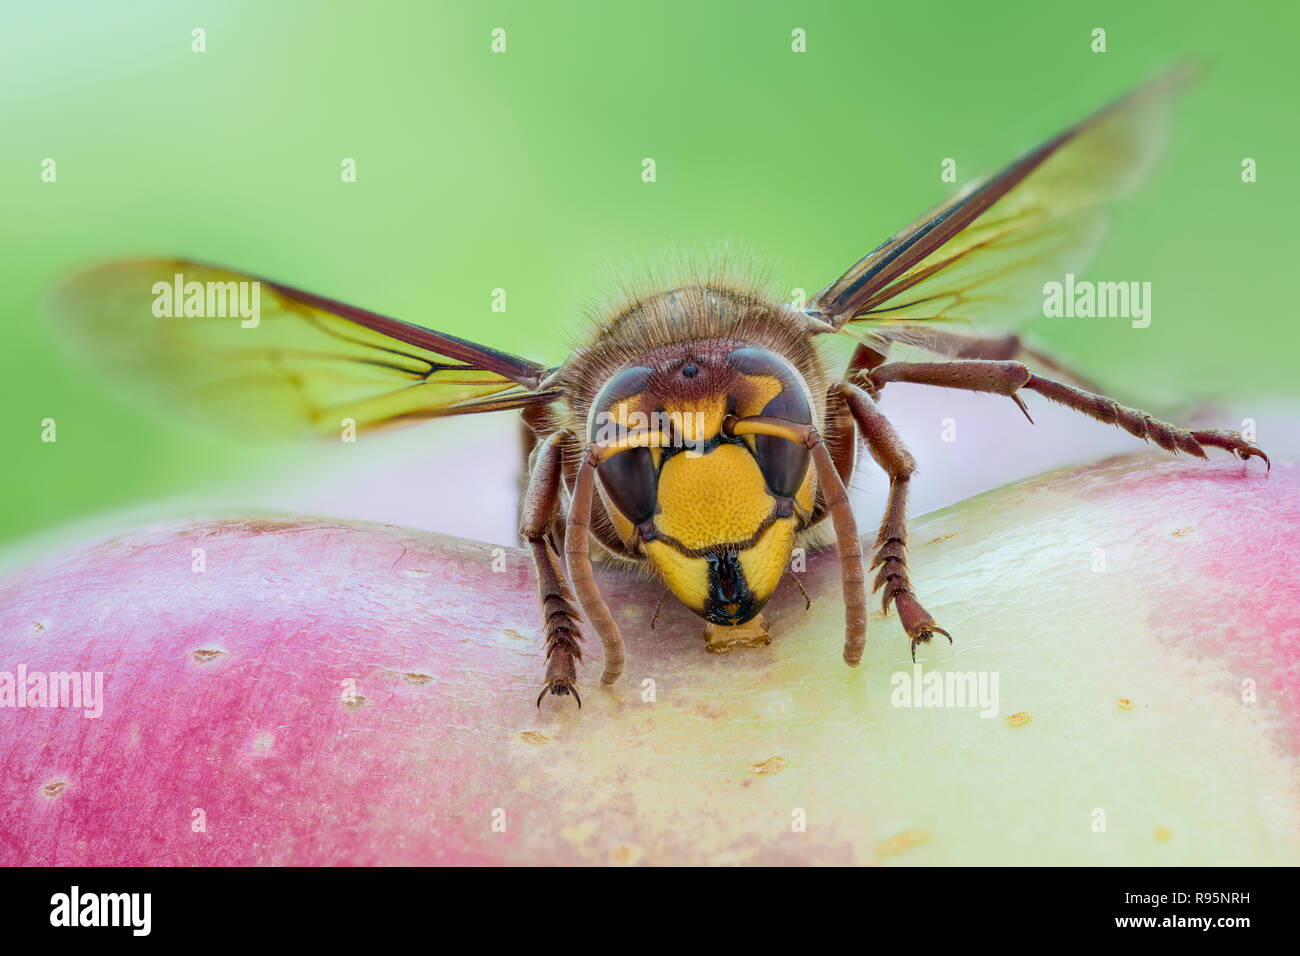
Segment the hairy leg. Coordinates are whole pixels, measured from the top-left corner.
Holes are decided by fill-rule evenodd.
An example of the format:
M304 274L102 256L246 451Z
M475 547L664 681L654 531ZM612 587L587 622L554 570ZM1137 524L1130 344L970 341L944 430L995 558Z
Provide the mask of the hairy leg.
M942 354L958 359L1013 360L1025 358L1042 369L1090 392L1100 392L1099 387L1091 379L1070 366L1064 364L1045 351L1026 344L1020 336L1014 333L998 336L969 336L937 329L936 345L943 349Z
M938 363L891 363L879 365L865 374L872 390L877 391L890 382L905 382L1000 394L1012 398L1028 418L1030 414L1018 392L1022 389L1035 391L1052 401L1078 411L1104 423L1113 424L1172 453L1182 452L1206 460L1205 446L1216 447L1237 455L1244 461L1256 455L1270 464L1266 453L1235 431L1220 429L1189 430L1155 419L1141 411L1121 405L1106 397L1035 375L1022 363L1009 361L958 360Z
M842 659L851 666L857 666L861 659L865 645L867 622L865 579L862 561L862 547L847 491L826 444L815 427L762 416L752 416L740 419L725 419L723 425L724 435L767 434L805 445L809 449L816 475L819 491L834 528L841 568L841 582L845 611L845 639Z
M565 551L570 577L580 606L602 642L604 661L601 682L608 685L615 682L622 673L625 663L625 648L620 631L601 595L595 580L589 553L595 473L601 454L609 450L599 443L592 443L584 451L576 479L568 515L565 534Z
M581 658L578 618L551 534L551 528L560 498L563 433L556 432L550 435L535 451L528 485L521 510L520 535L527 541L533 556L544 620L546 672L544 686L538 697L538 707L548 691L554 695L573 695L581 708L576 686L576 661Z
M865 379L854 374L873 369L884 362L889 344L896 343L910 345L949 359L1004 360L1028 359L1036 366L1090 392L1099 392L1099 387L1088 377L1042 350L1029 345L1016 333L986 336L959 332L928 326L917 325L896 329L884 328L873 331L873 337L879 340L879 347L874 349L862 344L856 351L845 377L849 381L861 384Z
M880 569L873 585L873 592L884 588L881 609L887 611L891 600L896 606L902 624L911 641L912 656L914 661L917 643L929 643L936 632L952 640L948 632L937 626L932 617L919 603L912 588L907 566L907 493L911 477L915 470L914 459L890 423L868 394L853 384L845 382L832 387L832 391L845 401L870 454L889 477L890 487L885 512L875 543L876 552L871 567Z
M822 438L841 484L847 488L855 471L858 454L858 439L852 417L845 402L832 388L827 395L824 428ZM804 527L813 527L829 515L823 494L818 494L815 499L813 508Z
M559 428L558 420L550 405L532 405L524 408L521 413L519 433L523 464L518 476L518 493L516 513L517 523L522 524L524 519L523 510L532 476L533 466L537 456L537 449L547 436Z

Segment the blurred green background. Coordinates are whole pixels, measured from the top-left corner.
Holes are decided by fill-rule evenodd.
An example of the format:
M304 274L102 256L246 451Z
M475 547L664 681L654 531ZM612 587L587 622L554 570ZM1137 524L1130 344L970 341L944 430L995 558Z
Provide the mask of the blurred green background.
M666 248L740 241L762 254L782 283L814 292L887 235L944 196L939 160L953 155L964 183L1173 63L1192 56L1211 68L1178 107L1168 154L1145 189L1119 210L1110 240L1083 277L1152 280L1155 321L1139 334L1121 322L1038 319L1027 326L1102 382L1138 399L1290 396L1296 388L1291 282L1299 250L1292 222L1297 186L1297 5L961 3L450 3L119 2L5 4L0 27L0 159L3 478L0 541L251 469L271 468L290 451L251 447L191 430L127 403L89 369L66 359L48 323L46 301L57 278L91 259L174 253L225 263L554 363L584 303L607 269ZM58 420L58 444L40 442L42 418ZM494 287L508 289L508 313L489 311ZM358 183L340 182L342 158L357 159ZM1242 157L1258 161L1258 183L1242 184ZM1107 53L1090 52L1092 28L1107 29ZM642 158L656 158L658 182L641 182ZM791 53L791 29L807 31L807 53ZM507 30L507 53L490 52L494 27ZM57 160L57 183L41 182L43 158ZM206 30L206 53L191 52L193 28Z

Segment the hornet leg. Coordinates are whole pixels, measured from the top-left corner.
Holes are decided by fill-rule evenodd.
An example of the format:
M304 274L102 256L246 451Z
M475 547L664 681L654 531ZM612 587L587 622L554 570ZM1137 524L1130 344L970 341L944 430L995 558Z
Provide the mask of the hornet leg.
M1172 453L1183 452L1206 460L1205 446L1220 448L1247 460L1253 456L1262 457L1271 468L1267 455L1238 432L1224 429L1189 430L1156 419L1138 410L1120 405L1106 397L1035 375L1022 363L1009 361L960 360L940 363L891 363L878 366L866 374L873 390L877 391L889 382L907 382L998 394L1010 397L1029 418L1029 413L1019 393L1021 389L1034 390L1048 399L1108 424L1113 424Z
M931 352L945 359L1012 360L1024 358L1042 369L1090 392L1098 392L1099 388L1089 378L1040 349L1027 344L1015 333L997 336L979 336L919 325L895 330L886 328L872 333L885 347L870 350L866 345L860 345L845 376L847 380L856 384L866 384L866 375L854 375L863 371L869 372L884 361L888 343L896 342ZM873 362L869 356L879 356Z
M625 662L625 650L620 631L600 593L595 581L589 553L589 539L594 477L600 454L606 450L599 444L591 444L584 453L572 496L565 535L565 548L571 581L583 611L601 639L604 655L604 669L601 679L603 684L613 684L622 673Z
M560 494L562 453L564 434L556 431L537 448L521 512L520 534L528 543L533 555L544 621L546 670L544 687L538 697L538 707L548 691L554 695L573 695L581 708L576 685L576 663L581 657L578 619L551 534L551 524L557 510Z
M763 434L776 436L807 447L810 452L819 488L834 528L841 567L841 583L845 612L845 637L843 658L849 666L858 666L864 651L868 618L866 606L865 581L862 547L847 491L825 442L814 427L762 416L752 416L739 419L726 418L723 424L724 434Z
M831 388L847 404L869 452L889 477L890 487L885 512L875 543L876 552L871 567L880 569L874 582L873 591L883 589L882 610L887 611L891 601L895 604L901 622L911 641L912 656L914 661L917 643L929 643L936 632L952 640L948 632L936 625L932 617L919 603L912 588L907 567L907 495L910 479L915 470L914 459L892 426L869 395L855 385L842 383Z

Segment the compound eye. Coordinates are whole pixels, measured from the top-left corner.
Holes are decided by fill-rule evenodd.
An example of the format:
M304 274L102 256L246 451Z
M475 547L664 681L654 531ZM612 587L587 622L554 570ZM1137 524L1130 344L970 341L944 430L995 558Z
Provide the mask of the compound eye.
M811 410L804 388L785 362L773 353L761 349L746 348L735 350L728 355L727 362L745 375L776 378L783 389L763 407L759 414L803 425L812 424ZM793 497L804 482L811 460L811 453L807 447L776 436L758 435L754 437L755 454L761 471L770 490L777 496Z
M653 518L657 500L657 476L653 456L649 448L635 448L622 451L605 460L597 471L603 489L614 507L636 525ZM611 413L618 404L630 400L629 405L638 404L634 401L645 389L653 373L649 367L632 367L615 374L601 389L593 403L589 429L589 441L616 440L628 436L627 420Z
M754 435L756 457L761 471L771 491L778 496L793 497L804 482L811 460L810 450L804 445L774 436ZM763 416L782 419L801 424L809 424L811 420L808 404L799 389L787 388L769 402L762 411Z
M597 472L603 488L614 506L634 524L640 524L650 520L654 515L657 498L657 477L652 452L647 448L633 448L616 454L602 463Z

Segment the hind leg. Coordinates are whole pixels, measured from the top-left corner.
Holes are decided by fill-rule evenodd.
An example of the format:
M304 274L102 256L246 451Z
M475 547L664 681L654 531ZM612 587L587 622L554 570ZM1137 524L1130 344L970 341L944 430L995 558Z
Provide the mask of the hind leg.
M1058 376L1091 392L1097 392L1101 389L1088 377L1040 349L1026 344L1020 336L1014 333L998 336L970 336L936 329L934 346L930 350L948 357L958 359L1007 360L1026 359L1047 372Z
M979 336L917 325L896 330L884 329L873 331L876 348L861 344L856 350L845 377L848 381L869 386L869 380L857 373L868 372L884 362L889 344L896 343L913 346L949 359L1004 360L1028 359L1037 366L1091 392L1100 392L1099 387L1087 376L1040 349L1027 344L1015 333L993 336Z
M938 363L893 363L878 365L866 374L875 392L889 382L906 382L1005 395L1015 401L1028 418L1029 413L1019 393L1022 388L1035 391L1052 401L1080 412L1104 423L1113 424L1172 453L1182 452L1203 459L1207 458L1205 447L1214 447L1229 451L1244 460L1256 455L1270 464L1266 453L1235 431L1220 429L1190 430L1158 420L1141 411L1118 404L1109 398L1035 375L1022 362L963 360Z

